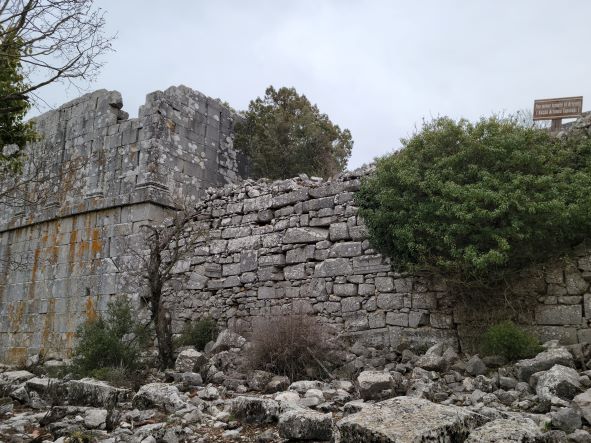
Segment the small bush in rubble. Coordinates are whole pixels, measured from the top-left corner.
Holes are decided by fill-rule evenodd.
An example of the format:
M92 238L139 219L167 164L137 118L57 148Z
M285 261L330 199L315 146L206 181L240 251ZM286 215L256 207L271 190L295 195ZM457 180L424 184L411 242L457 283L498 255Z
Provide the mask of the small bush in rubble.
M321 378L327 375L325 365L327 352L329 351L328 338L317 318L304 315L289 315L280 317L262 319L254 325L251 339L252 347L248 357L251 368L265 370L280 375L287 376L293 381L314 376Z
M140 353L144 346L147 338L147 332L133 317L130 302L125 298L120 298L108 304L107 316L88 320L80 326L77 332L78 343L73 352L73 371L80 376L90 376L103 379L109 379L111 374L123 372L130 374L140 368Z
M216 339L219 332L217 324L213 319L206 317L197 321L186 323L183 328L180 335L175 343L176 347L187 346L193 346L200 351L204 349L207 343Z
M485 355L500 355L511 361L534 356L543 350L536 338L510 321L505 321L492 326L488 329L483 336L482 341L482 350Z

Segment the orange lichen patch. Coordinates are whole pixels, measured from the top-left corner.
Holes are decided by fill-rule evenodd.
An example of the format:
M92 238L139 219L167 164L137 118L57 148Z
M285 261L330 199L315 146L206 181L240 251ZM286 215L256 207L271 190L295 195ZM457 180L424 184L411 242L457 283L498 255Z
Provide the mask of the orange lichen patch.
M102 244L100 240L100 236L101 232L100 228L94 228L92 232L92 240L91 244L92 258L95 258L97 254L101 252L102 248Z
M72 273L76 254L76 252L77 230L73 229L70 233L69 243L68 260L67 258L68 264L68 270L70 274Z
M172 132L174 133L176 128L176 124L173 120L166 118L165 120L165 124L168 129Z
M15 304L9 304L7 310L8 318L10 325L10 330L14 333L18 332L20 328L23 318L25 310L25 303L22 301L17 301L15 307Z
M27 347L12 347L7 350L6 357L7 362L13 364L21 366L26 363L27 355Z
M74 344L74 340L76 336L76 332L66 332L64 335L65 340L66 353L69 358L71 356Z
M95 321L97 318L97 314L96 310L92 296L88 296L86 300L86 304L85 309L86 317L88 321Z
M48 300L48 309L45 315L44 325L42 333L41 342L41 349L44 350L46 349L52 333L53 332L55 316L55 311L56 299L52 298Z

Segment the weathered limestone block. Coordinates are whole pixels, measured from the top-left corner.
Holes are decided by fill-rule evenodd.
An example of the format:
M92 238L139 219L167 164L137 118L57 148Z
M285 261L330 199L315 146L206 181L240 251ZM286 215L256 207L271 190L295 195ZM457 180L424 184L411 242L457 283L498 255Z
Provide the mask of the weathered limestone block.
M283 243L315 243L324 240L328 239L328 230L319 228L309 228L288 228L283 238Z
M333 436L332 429L333 423L332 414L328 413L325 414L307 409L292 409L280 415L278 426L280 436L292 440L332 441Z
M375 288L380 292L388 293L390 292L394 292L395 289L394 280L392 277L376 277L375 280Z
M328 259L316 265L314 271L314 277L332 277L336 276L341 275L347 276L353 273L353 271L350 260L345 258L337 258L333 259Z
M540 374L537 380L536 393L541 400L550 403L554 396L558 397L564 400L572 400L574 396L580 392L582 388L581 384L579 380L579 375L575 369L560 365L555 365L550 369Z
M395 380L389 372L377 371L363 371L358 376L357 381L361 397L365 400L372 400L388 398L394 395L394 392L397 387Z
M278 419L280 411L279 404L274 400L258 397L253 397L240 396L231 400L229 408L231 413L239 420L246 423L269 423L276 422Z
M331 241L347 240L350 238L349 233L349 226L345 223L332 223L329 228L330 236Z
M89 378L84 378L79 380L72 380L68 382L66 386L67 392L67 397L70 404L75 405L86 405L98 407L111 407L119 402L128 400L131 395L131 391L111 386L105 382L96 380Z
M175 362L175 370L179 372L200 372L201 368L207 361L207 359L204 354L194 349L185 349L179 353Z
M516 363L515 366L517 368L519 380L528 382L530 377L535 373L548 370L555 365L561 365L569 367L574 367L574 362L572 354L565 348L561 347L552 348L540 353L535 358L521 360Z
M538 305L536 308L535 319L537 324L544 325L575 325L582 324L582 307L579 305Z
M148 383L150 384L143 385L134 396L132 400L133 406L139 409L160 408L170 413L187 407L186 401L182 399L179 390L173 385L162 383Z
M360 242L340 242L335 244L330 248L329 257L353 257L358 256L362 254L362 247Z
M538 426L530 419L525 418L520 419L497 419L485 424L479 428L471 432L465 443L495 443L499 442L534 443L545 443L548 441Z
M384 257L380 255L366 255L362 256L353 258L353 274L365 274L383 272L387 272L391 270L391 266L387 263Z
M337 423L341 436L341 443L373 442L392 443L412 443L422 441L464 441L471 431L483 423L484 419L481 415L460 407L439 405L423 399L404 397L398 397L364 407L358 412L345 417Z

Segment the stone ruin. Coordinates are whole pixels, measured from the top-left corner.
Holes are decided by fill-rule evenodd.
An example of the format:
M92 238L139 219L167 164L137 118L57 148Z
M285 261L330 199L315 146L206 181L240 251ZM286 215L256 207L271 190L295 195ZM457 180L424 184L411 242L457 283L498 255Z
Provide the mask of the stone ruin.
M126 292L117 266L122 262L135 259L128 250L139 238L139 227L142 223L161 221L168 210L184 203L194 204L205 188L235 182L247 174L248 164L244 155L233 148L233 126L238 116L218 101L183 86L149 93L137 117L130 119L122 109L122 98L119 92L100 90L83 96L36 118L35 125L43 139L29 147L30 161L26 164L22 183L0 183L0 253L0 361L20 361L27 355L50 350L63 354L70 348L78 324L104 310L110 296Z
M388 260L372 249L362 220L358 217L353 195L370 168L347 172L327 181L304 176L274 182L248 179L248 158L233 147L233 125L240 117L219 102L181 85L149 94L136 119L128 119L118 92L102 90L84 96L34 119L43 139L29 148L43 157L25 168L25 177L33 177L14 194L22 198L1 202L0 221L0 361L18 362L41 352L63 357L71 349L77 325L103 311L112 296L138 294L123 271L138 259L129 250L141 244L140 225L159 222L182 203L197 206L200 215L195 227L207 233L191 258L176 265L178 281L183 283L169 302L172 309L174 330L178 332L185 322L211 315L223 326L247 332L257 320L289 313L314 314L348 340L379 348L425 347L442 341L467 348L483 329L482 313L466 311L441 282L393 272ZM526 311L502 312L531 327L544 340L557 339L566 344L591 341L591 295L588 291L591 278L590 252L580 247L572 260L533 270L514 284L513 293L535 300Z

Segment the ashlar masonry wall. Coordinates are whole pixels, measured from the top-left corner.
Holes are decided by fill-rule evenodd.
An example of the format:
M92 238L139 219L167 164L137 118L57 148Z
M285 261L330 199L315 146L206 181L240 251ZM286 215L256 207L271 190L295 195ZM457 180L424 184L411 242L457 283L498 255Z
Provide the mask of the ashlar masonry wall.
M65 355L72 345L77 325L103 311L112 296L120 294L134 295L138 292L122 270L131 268L137 259L131 249L141 250L140 225L160 222L179 203L195 204L205 188L238 181L247 170L246 158L233 148L233 125L238 117L218 102L182 85L149 94L136 119L130 119L122 109L121 95L115 91L99 90L68 103L35 119L35 124L42 140L28 147L29 156L23 176L16 176L17 181L0 183L0 225L0 361L20 362L32 354Z

